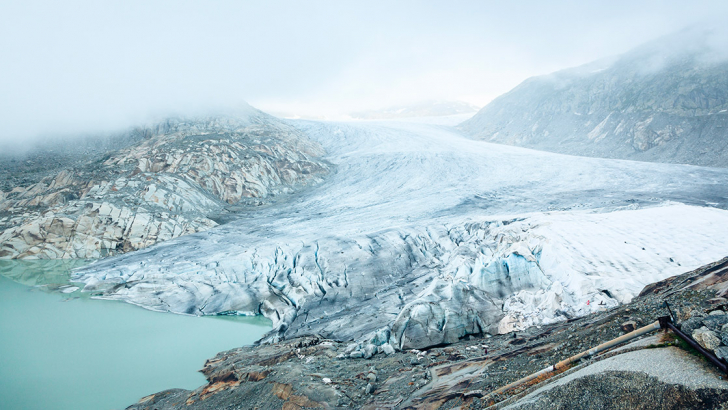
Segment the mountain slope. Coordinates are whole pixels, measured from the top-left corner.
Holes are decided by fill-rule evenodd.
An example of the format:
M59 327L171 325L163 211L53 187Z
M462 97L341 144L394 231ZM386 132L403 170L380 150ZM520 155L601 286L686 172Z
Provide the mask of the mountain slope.
M300 131L275 118L251 108L246 112L229 115L173 119L133 130L118 136L119 140L131 140L133 144L59 171L50 165L51 172L39 181L26 187L18 186L0 195L0 258L93 258L135 250L188 233L205 230L218 224L214 218L229 206L260 205L268 198L293 191L297 186L319 182L328 169L327 164L316 159L325 153L319 145L310 141Z
M728 65L721 35L715 31L690 29L651 42L620 56L526 80L510 92L496 99L458 127L479 139L555 152L578 155L724 167L728 158Z

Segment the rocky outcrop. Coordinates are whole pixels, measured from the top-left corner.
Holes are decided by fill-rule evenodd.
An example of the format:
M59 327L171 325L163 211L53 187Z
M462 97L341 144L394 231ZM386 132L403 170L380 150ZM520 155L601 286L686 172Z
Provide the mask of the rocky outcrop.
M528 79L508 93L496 99L459 127L474 137L488 141L575 155L725 167L728 157L728 67L723 48L712 47L717 34L709 30L690 29L656 40L619 57L602 60L580 67Z
M279 195L293 192L296 188L320 182L330 167L319 159L323 154L322 148L288 125L251 108L248 116L223 116L188 119L174 119L132 132L145 136L140 142L108 154L97 160L60 171L26 187L17 187L0 195L0 258L95 258L141 249L152 244L190 233L204 231L218 224L215 217L231 205L259 205Z
M502 409L514 410L521 409L537 410L546 409L597 409L601 410L612 409L676 410L683 409L721 409L728 398L728 387L717 385L706 387L695 386L691 383L671 383L662 381L659 377L646 374L644 371L623 371L607 370L585 375L577 374L570 378L568 382L551 388L547 388ZM619 365L632 360L644 360L640 355L655 359L660 363L671 360L683 365L690 364L690 357L683 353L672 352L668 354L645 351L631 355L638 357L622 357L613 360ZM684 369L679 369L679 374L690 373ZM641 370L649 370L650 366L646 365ZM583 373L597 370L588 368Z

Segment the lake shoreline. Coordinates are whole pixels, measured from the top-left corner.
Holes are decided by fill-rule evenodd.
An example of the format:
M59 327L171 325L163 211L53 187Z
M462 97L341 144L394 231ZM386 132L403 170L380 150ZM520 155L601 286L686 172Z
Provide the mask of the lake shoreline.
M97 300L67 281L70 271L59 268L69 264L54 262L0 261L0 307L4 311L0 323L0 395L3 399L2 409L50 408L59 409L77 409L122 408L155 389L177 387L194 388L206 380L197 372L205 359L223 349L253 343L270 329L270 322L263 318L225 317L195 317L157 313L122 302ZM48 269L37 269L46 264Z

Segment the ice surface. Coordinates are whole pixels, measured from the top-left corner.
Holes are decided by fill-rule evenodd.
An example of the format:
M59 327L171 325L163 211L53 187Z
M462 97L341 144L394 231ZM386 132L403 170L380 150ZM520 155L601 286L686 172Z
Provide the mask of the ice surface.
M193 314L212 314L229 311L261 313L275 322L268 341L313 333L336 339L389 343L399 348L418 348L450 342L471 333L503 332L583 314L629 300L647 284L726 256L728 245L728 170L566 156L469 140L447 126L406 122L363 122L341 123L296 122L311 138L322 143L336 169L326 182L275 206L240 215L238 219L203 233L189 235L118 257L103 260L77 271L77 279L86 283L86 290L156 310ZM389 335L385 341L374 333Z

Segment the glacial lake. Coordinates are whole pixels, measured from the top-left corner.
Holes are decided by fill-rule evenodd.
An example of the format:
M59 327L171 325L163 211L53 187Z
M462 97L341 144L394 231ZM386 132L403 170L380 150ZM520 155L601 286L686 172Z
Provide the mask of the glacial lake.
M0 409L56 409L91 410L122 409L147 395L170 388L196 389L207 382L199 371L207 359L222 351L251 344L272 328L269 320L259 317L194 317L149 311L123 302L96 300L69 286L70 270L82 262L46 261L0 261L0 377Z

